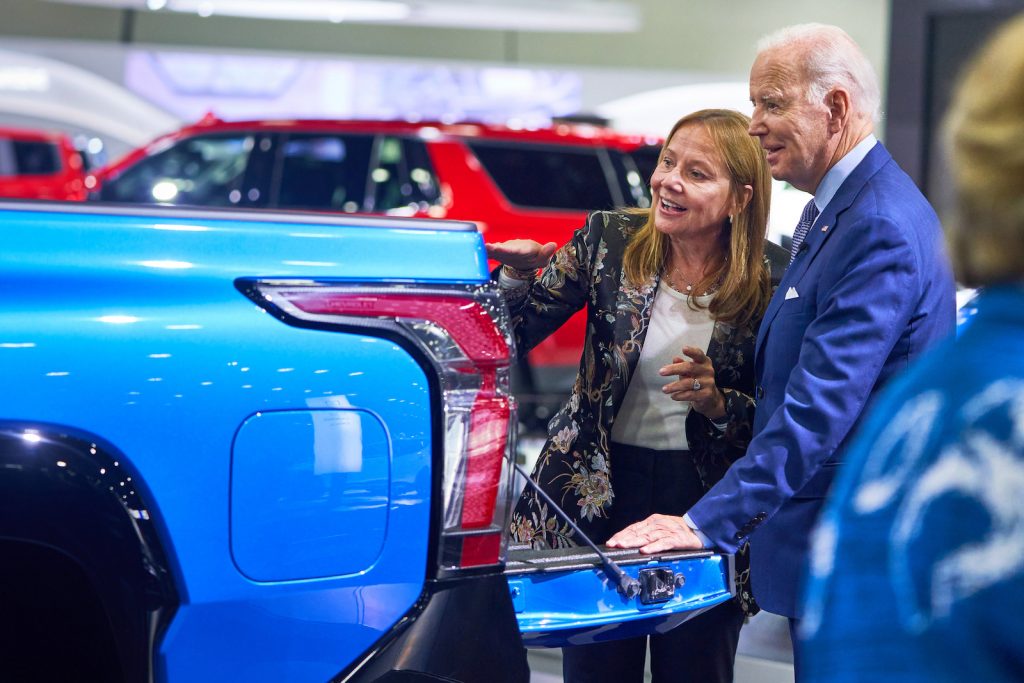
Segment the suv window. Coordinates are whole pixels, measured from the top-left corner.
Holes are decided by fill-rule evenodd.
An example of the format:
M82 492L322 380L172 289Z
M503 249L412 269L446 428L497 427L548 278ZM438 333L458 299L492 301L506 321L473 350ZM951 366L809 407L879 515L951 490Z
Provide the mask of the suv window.
M609 157L615 172L615 176L618 181L622 193L632 206L644 208L650 207L649 175L645 178L638 169L633 157L628 154L615 150L609 150Z
M21 174L28 175L47 175L59 172L61 165L56 146L49 142L31 141L14 141L13 145L17 171Z
M374 189L371 200L366 203L366 210L381 212L404 207L423 209L438 202L440 195L437 182L423 141L387 136L381 136L378 140L374 167L370 174Z
M201 136L184 140L167 149L141 161L127 170L115 182L104 185L100 193L103 200L144 203L194 204L208 206L234 206L240 204L242 183L250 154L254 147L254 137L249 134L235 135Z
M281 208L331 210L349 212L381 212L407 207L422 209L438 202L440 194L425 144L421 141L393 136L317 134L290 135L282 146L276 206Z
M283 145L280 157L280 179L277 189L276 207L295 209L330 209L352 213L363 210L367 188L367 175L373 143L373 135L300 134L289 136Z
M661 149L661 147L656 145L644 145L631 151L629 155L633 160L636 165L645 185L649 184L650 179L658 163Z
M604 150L564 147L471 141L469 145L499 188L512 203L523 206L581 211L615 208L624 204L619 188L610 186L608 179L610 171L602 160Z
M413 200L420 203L422 208L427 208L423 203L430 205L438 204L441 199L441 195L435 170L432 165L426 143L416 139L403 139L403 146L411 184L412 192L411 196Z
M55 145L49 142L0 139L0 176L27 175L52 175L58 173L61 169L61 163L59 154Z

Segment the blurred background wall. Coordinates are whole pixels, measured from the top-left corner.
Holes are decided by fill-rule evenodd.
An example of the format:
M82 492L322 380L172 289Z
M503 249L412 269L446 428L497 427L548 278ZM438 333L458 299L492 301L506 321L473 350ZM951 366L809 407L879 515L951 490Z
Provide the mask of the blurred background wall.
M842 25L863 47L880 72L885 74L890 9L888 0L760 2L751 0L717 3L659 0L633 0L608 4L609 23L616 24L612 6L632 12L616 29L586 32L587 16L602 16L602 1L419 0L419 5L443 4L479 19L472 28L326 21L289 21L169 12L162 0L134 3L138 8L124 8L131 0L80 0L81 4L43 0L5 0L0 28L0 74L0 124L33 122L103 139L105 156L115 157L160 133L212 110L224 119L269 116L380 117L437 117L424 92L450 105L449 118L513 119L518 116L533 124L547 116L582 113L603 115L622 130L662 135L678 116L701 106L747 107L745 81L757 38L775 28L805 20ZM120 135L83 113L94 108L124 123ZM515 27L517 18L539 13L549 11L543 30ZM128 91L117 97L110 88L97 89L88 76L76 76L77 68ZM41 91L36 74L48 69L48 86ZM488 112L474 111L474 100L487 102ZM32 98L49 102L33 109L25 103ZM130 93L142 101L130 105Z

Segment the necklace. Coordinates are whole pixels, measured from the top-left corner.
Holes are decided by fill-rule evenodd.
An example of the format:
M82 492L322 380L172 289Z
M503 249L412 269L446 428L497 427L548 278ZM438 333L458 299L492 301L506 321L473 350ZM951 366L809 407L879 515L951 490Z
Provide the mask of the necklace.
M714 292L717 288L717 283L713 283L703 294L694 294L695 283L687 278L676 267L663 273L663 278L670 287L674 290L692 296L706 296Z

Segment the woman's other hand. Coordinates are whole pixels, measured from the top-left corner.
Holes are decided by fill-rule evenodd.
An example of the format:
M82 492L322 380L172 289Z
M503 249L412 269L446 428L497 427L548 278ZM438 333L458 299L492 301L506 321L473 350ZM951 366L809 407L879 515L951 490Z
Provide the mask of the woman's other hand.
M528 239L515 239L502 242L489 243L485 244L488 257L514 269L526 271L544 267L557 249L557 245L554 241L544 244Z
M683 517L655 514L618 532L607 541L606 546L614 548L639 548L641 553L649 554L674 550L696 550L704 547L700 539L686 523Z
M686 346L681 350L689 360L683 357L674 357L672 363L661 368L659 372L662 376L677 375L677 379L665 385L662 390L674 400L690 402L693 409L711 419L718 419L726 414L724 396L716 385L713 363L702 350L696 347Z

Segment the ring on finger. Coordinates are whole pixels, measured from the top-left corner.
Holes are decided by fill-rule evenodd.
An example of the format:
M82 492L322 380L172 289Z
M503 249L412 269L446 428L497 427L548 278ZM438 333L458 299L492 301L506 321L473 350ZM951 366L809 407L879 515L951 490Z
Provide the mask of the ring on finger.
M702 385L698 379L694 378L692 386L692 390L694 391L698 391L700 390Z

